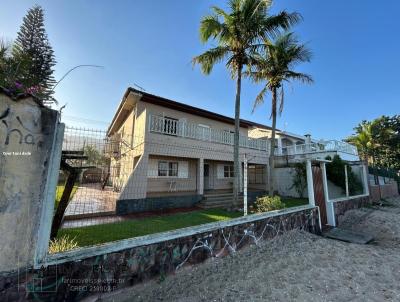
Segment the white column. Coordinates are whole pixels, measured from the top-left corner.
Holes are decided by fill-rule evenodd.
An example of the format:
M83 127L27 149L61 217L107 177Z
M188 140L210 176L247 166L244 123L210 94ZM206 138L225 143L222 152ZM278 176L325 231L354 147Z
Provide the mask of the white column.
M332 226L336 226L335 219L335 215L334 211L333 202L329 202L329 194L327 178L326 169L326 165L323 161L323 163L321 163L321 168L323 184L325 200L327 215L327 219L328 225Z
M310 134L306 134L305 137L305 152L310 152L311 150L311 136Z
M244 177L243 175L244 181L243 180L244 186L243 194L244 206L244 216L248 215L247 214L247 179L248 181L247 172L247 166L248 166L246 154L244 156Z
M282 139L283 138L279 137L277 139L278 155L282 155Z
M363 166L363 177L364 187L364 191L366 195L369 195L369 188L368 171L367 166L365 163Z
M240 160L240 165L239 174L240 172L239 178L240 182L239 187L239 192L243 192L243 172L242 167L242 163Z
M204 193L204 160L203 158L199 158L198 160L197 175L197 192L199 195L203 195Z
M313 183L313 175L312 171L311 160L308 159L306 163L307 182L308 193L309 203L310 205L315 206L315 201Z

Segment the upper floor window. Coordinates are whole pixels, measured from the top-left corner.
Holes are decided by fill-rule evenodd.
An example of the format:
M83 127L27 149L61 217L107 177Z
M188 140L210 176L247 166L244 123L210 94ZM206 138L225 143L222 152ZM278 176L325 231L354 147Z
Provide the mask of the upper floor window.
M178 119L173 118L165 116L164 119L164 127L163 132L166 134L177 135L178 127Z
M198 127L198 133L199 139L204 140L210 140L211 135L211 131L209 126L201 124L199 124Z

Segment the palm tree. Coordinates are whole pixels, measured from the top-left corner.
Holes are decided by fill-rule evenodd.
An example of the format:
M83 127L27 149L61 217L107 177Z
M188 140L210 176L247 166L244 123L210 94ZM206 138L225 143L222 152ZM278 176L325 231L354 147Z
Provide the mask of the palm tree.
M202 72L207 75L210 74L215 64L226 60L226 67L230 72L232 79L236 80L235 117L234 150L234 173L235 179L233 188L234 198L234 204L236 204L240 185L239 170L240 172L239 151L240 100L241 90L241 84L243 67L247 65L251 59L253 53L260 46L262 41L278 34L281 29L285 30L300 20L301 16L297 13L288 13L284 11L276 15L268 15L268 10L270 9L272 1L266 0L230 0L228 3L229 9L229 13L218 7L212 7L212 14L206 16L201 20L200 29L200 39L204 44L210 40L217 42L217 46L210 49L200 55L193 58L193 64L200 64Z
M372 130L373 126L372 122L367 121L363 121L354 129L357 133L347 138L346 141L356 146L361 156L365 162L368 162L371 155L372 157L375 144L373 139L373 135Z
M265 82L265 85L256 98L254 103L253 112L256 107L264 102L265 95L270 92L272 96L271 110L272 126L270 149L268 181L268 187L269 195L272 196L274 191L273 184L275 146L276 123L277 115L277 106L279 101L279 114L282 114L284 103L284 91L283 82L299 81L305 83L313 83L312 77L306 74L297 72L293 70L296 65L303 62L309 62L311 58L311 53L304 44L300 44L292 33L287 33L277 37L274 42L266 41L263 49L264 53L254 56L254 60L250 66L248 73L255 83Z

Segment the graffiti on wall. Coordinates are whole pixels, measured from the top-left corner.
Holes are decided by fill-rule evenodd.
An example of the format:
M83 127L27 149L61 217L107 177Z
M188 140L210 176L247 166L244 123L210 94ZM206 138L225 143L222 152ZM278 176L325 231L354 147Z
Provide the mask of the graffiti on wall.
M14 140L17 144L22 145L34 145L38 143L38 136L41 133L30 128L20 115L13 115L10 106L7 106L7 108L0 111L0 118L1 124L5 130L5 135L0 137L1 141L1 144L8 145ZM39 123L33 119L32 122L33 126L37 128Z

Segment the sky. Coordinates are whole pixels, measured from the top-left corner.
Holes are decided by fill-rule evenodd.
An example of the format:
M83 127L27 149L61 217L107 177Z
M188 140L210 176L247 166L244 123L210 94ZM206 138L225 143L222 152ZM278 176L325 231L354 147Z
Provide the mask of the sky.
M82 64L100 65L104 68L81 68L74 71L59 84L55 94L60 106L66 105L63 113L68 124L86 123L92 128L107 128L127 87L137 85L144 88L147 92L232 117L234 113L235 84L223 64L217 65L210 76L203 75L198 67L192 67L191 60L193 56L200 54L216 43L202 44L199 38L199 23L202 17L210 12L210 7L214 5L224 8L227 1L213 0L154 0L150 1L128 0L111 1L57 0L2 0L0 12L0 38L12 41L16 36L26 11L36 3L45 9L45 23L48 36L56 57L55 78L59 79L72 67ZM297 1L293 0L275 0L270 14L283 10L300 12L305 20L291 30L314 52L312 62L298 66L298 71L305 72L313 76L315 83L311 85L295 84L286 87L284 112L278 119L277 125L280 129L299 134L311 133L315 139L342 139L353 133L353 129L361 120L370 120L382 115L399 114L399 102L400 88L398 72L400 68L400 46L398 13L400 9L400 1L394 0L377 1L351 0L322 1L318 0ZM242 90L241 117L270 126L270 97L252 114L252 103L262 87L244 79Z

